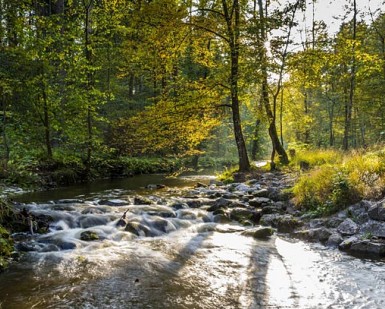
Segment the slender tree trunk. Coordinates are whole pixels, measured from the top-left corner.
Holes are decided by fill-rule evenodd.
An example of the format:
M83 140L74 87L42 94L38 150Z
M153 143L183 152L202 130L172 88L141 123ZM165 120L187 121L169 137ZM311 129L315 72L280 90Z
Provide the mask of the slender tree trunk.
M7 173L8 168L8 164L10 151L7 133L6 131L7 125L7 108L6 95L3 91L2 98L2 107L3 113L2 130L2 134L4 151L4 155L3 159L2 166L4 172Z
M275 169L275 153L277 152L280 162L284 164L288 164L289 160L287 154L285 150L280 142L276 126L276 112L277 96L275 95L273 99L273 109L270 103L268 88L267 60L266 50L264 46L266 39L265 19L262 0L258 0L260 20L260 55L261 61L262 81L262 99L265 110L269 123L269 135L272 143L271 166L272 169Z
M343 147L344 151L349 149L349 138L351 134L352 120L352 114L354 103L355 86L356 72L356 62L355 51L356 47L355 42L356 38L357 16L358 13L356 0L354 0L353 5L353 33L352 37L353 41L352 50L352 57L351 64L350 79L349 98L346 102L345 109L345 121L344 130Z
M42 88L43 106L44 120L45 138L45 142L47 150L47 157L51 159L53 155L52 153L51 136L51 131L49 111L47 94L46 89L45 83L43 82Z
M222 0L223 10L227 25L227 29L229 36L229 43L231 56L230 60L231 64L230 80L231 98L232 116L235 140L238 152L239 164L239 172L246 172L250 170L250 165L245 142L242 130L239 103L238 87L239 69L239 51L240 21L240 9L238 0L234 0L232 9L233 13L229 12L226 0Z
M86 166L86 175L87 179L90 175L93 147L93 132L92 128L93 122L93 113L91 105L91 102L89 102L87 108L87 121L86 119L87 127L87 151L85 164ZM86 60L89 65L92 63L92 55L90 35L91 33L91 13L93 5L93 0L89 0L88 4L84 0L83 4L85 9L85 26L84 32L85 38L85 54ZM93 76L92 72L87 72L87 83L86 87L88 100L89 101L93 99L90 93L93 87Z
M252 144L251 155L252 160L255 161L257 160L257 156L259 149L259 139L260 125L261 121L258 119L257 118L255 125Z

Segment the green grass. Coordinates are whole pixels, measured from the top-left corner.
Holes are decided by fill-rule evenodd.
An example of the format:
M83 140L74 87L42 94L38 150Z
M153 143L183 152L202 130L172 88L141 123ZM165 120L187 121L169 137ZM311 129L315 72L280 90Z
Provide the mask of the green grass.
M352 152L348 154L344 154L338 151L320 151L306 151L296 155L296 159L292 164L295 170L298 170L300 162L304 160L309 163L309 170L302 172L293 190L296 205L300 208L307 211L311 211L321 215L325 215L333 213L363 199L379 199L385 194L385 151L367 152L369 153L357 152Z

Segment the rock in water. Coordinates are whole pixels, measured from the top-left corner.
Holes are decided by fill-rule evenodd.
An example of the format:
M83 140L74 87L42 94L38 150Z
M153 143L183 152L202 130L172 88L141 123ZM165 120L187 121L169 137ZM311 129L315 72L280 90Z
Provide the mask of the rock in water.
M241 233L245 236L250 236L257 239L262 239L270 237L274 234L274 230L270 227L256 227L258 228L249 229Z
M80 238L81 240L86 241L92 241L97 240L99 239L99 235L96 232L92 231L85 231L81 233Z

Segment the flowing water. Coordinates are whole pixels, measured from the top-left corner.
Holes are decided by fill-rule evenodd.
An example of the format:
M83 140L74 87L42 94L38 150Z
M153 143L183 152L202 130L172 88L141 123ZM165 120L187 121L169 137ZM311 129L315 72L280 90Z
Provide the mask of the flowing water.
M141 187L147 184L168 181L155 177L139 177L99 187L62 191L26 196L22 198L26 203L20 206L37 215L46 215L54 218L48 234L31 236L23 240L23 246L29 250L18 262L13 264L10 269L0 275L0 309L47 308L203 308L385 308L385 266L383 262L356 259L342 254L336 250L275 236L265 242L241 235L246 228L236 224L224 224L216 223L212 214L202 208L190 208L185 205L194 196L171 188L155 191L145 190ZM123 227L119 227L119 220L127 210L126 221L140 228L137 234L125 231ZM139 192L155 202L150 205L134 205L134 197ZM186 186L197 180L209 182L207 178L184 178L168 185ZM81 233L91 231L99 236L99 240L89 241L81 240ZM72 200L59 200L63 198L75 198Z

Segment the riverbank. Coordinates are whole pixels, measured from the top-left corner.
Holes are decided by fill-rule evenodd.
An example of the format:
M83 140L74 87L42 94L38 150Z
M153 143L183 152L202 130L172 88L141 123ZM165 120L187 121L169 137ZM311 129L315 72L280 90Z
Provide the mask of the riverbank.
M260 172L244 182L225 184L208 177L190 178L186 184L181 176L176 184L163 182L158 178L149 176L143 183L137 176L128 180L137 185L137 189L113 182L112 187L83 194L75 194L70 198L31 198L28 202L18 203L13 206L18 213L28 215L34 224L24 226L33 230L14 234L15 246L19 253L19 260L0 276L0 301L6 308L89 307L106 307L123 308L139 306L179 308L217 308L224 305L230 308L255 308L271 306L293 308L312 308L320 302L350 308L353 302L358 305L367 302L356 298L356 291L346 287L352 279L351 273L335 278L336 271L358 267L354 272L354 285L364 292L370 269L364 273L359 260L340 253L323 238L306 238L297 235L310 230L309 234L321 235L313 225L317 222L294 207L291 189L297 178L289 174ZM381 298L368 291L375 308L380 308ZM325 294L331 289L345 295L337 300L334 293ZM307 260L306 268L302 270L303 259ZM370 280L382 281L372 275ZM314 279L308 284L307 275ZM297 242L294 237L307 240ZM49 230L42 234L44 226Z

